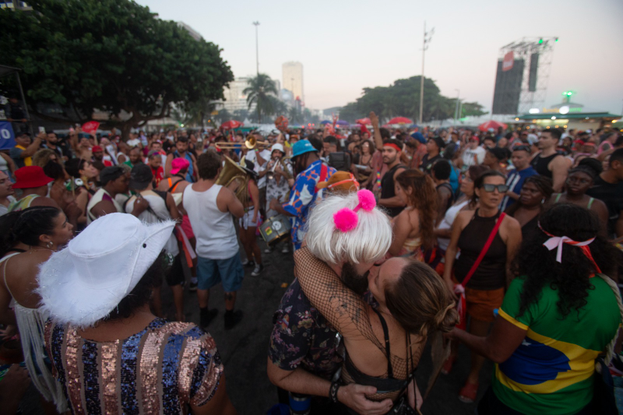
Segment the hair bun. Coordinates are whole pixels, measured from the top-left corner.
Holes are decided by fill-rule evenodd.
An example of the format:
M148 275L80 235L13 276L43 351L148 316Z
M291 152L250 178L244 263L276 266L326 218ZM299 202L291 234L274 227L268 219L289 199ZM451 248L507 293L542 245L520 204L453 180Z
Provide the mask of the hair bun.
M455 306L454 301L443 310L440 310L436 315L434 321L436 330L446 333L451 331L456 325L459 321L459 316Z

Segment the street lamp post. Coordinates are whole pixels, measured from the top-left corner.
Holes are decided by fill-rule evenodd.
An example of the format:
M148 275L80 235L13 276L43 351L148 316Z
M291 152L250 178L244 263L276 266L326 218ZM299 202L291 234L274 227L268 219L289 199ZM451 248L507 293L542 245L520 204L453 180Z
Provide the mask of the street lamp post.
M259 75L259 55L258 36L258 27L260 24L259 20L252 23L255 27L256 37L256 74Z
M420 99L419 112L419 121L421 125L423 122L423 109L424 87L424 79L425 57L425 51L426 51L434 33L434 27L428 33L426 30L426 22L424 22L424 34L423 38L422 59L422 64L421 87Z
M460 93L460 89L455 89L457 92L457 96L455 110L454 123L455 127L457 123L457 116L459 112Z

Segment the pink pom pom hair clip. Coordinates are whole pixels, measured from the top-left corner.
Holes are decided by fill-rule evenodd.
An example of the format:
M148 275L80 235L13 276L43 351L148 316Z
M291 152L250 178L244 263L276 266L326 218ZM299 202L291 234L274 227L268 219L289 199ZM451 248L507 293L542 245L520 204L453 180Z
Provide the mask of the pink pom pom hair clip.
M341 209L333 215L333 217L336 228L342 232L349 232L356 228L358 223L358 217L357 213L360 208L368 212L373 210L376 205L376 201L373 193L366 189L364 189L357 192L359 203L354 209L344 208Z

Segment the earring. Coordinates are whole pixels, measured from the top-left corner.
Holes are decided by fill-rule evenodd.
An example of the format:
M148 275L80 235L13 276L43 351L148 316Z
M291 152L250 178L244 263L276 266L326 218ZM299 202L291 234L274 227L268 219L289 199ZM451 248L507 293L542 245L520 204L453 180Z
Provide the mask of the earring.
M545 200L545 198L543 198L541 202L541 204L544 204Z
M53 242L49 241L46 245L48 249L51 249L53 245Z

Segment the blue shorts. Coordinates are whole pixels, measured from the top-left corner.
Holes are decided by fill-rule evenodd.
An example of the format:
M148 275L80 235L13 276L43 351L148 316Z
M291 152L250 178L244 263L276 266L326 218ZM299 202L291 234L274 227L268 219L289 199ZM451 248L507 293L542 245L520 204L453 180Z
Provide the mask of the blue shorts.
M198 289L203 290L208 290L222 281L224 292L237 292L241 287L244 276L244 271L239 253L237 251L234 256L228 259L218 260L198 257L197 269Z

